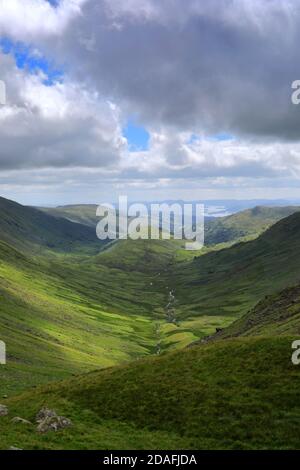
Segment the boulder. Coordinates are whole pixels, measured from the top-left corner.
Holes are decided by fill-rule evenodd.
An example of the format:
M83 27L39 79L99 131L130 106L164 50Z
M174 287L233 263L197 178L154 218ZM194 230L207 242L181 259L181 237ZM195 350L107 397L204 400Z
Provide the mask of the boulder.
M47 408L42 408L37 415L36 420L38 424L37 429L38 433L46 433L50 431L57 431L71 426L72 424L71 420L65 417L56 415L56 412Z
M46 408L43 408L37 413L36 418L36 422L38 423L44 421L46 418L57 417L57 416L56 412L45 407Z

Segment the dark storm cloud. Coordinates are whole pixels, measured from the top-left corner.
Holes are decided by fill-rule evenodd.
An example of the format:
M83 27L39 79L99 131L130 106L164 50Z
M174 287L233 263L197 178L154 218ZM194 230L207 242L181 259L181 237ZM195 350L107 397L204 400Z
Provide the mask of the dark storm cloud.
M121 102L127 111L139 115L142 122L151 127L162 125L182 130L191 130L208 132L229 131L237 134L298 140L300 127L300 109L291 104L291 83L300 76L300 67L298 63L298 49L300 45L300 1L250 0L211 0L207 2L188 0L184 3L180 0L110 2L89 0L83 7L83 14L70 24L66 32L57 45L61 59L69 58L70 70L82 79L96 86L100 92Z

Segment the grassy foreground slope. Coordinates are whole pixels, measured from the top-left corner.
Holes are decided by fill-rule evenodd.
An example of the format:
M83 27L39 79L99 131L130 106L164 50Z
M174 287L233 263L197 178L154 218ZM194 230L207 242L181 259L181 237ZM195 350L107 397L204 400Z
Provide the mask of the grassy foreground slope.
M11 413L0 420L0 447L5 449L12 445L26 449L136 449L143 448L166 449L300 449L299 427L300 407L298 398L300 382L300 368L291 364L291 342L295 337L269 338L248 338L225 341L167 354L157 358L151 358L123 366L75 377L68 381L42 387L5 401ZM12 417L19 416L32 420L41 406L47 406L72 419L73 426L63 431L42 436L37 434L34 426L10 423Z

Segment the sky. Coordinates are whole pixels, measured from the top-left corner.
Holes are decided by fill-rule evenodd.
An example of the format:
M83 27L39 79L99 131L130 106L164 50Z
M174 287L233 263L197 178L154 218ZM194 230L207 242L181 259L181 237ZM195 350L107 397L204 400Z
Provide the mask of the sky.
M28 204L45 205L115 201L119 195L126 195L133 200L183 199L300 199L300 108L291 102L292 82L300 78L299 54L300 34L300 0L177 0L0 0L0 79L6 83L7 104L0 107L0 195Z

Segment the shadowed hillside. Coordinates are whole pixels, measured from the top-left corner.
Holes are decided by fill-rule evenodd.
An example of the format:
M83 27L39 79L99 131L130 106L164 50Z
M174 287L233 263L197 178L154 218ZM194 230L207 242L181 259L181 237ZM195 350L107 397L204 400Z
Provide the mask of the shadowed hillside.
M53 208L46 208L42 207L38 208L42 211L55 217L60 217L71 221L75 223L78 223L89 226L95 229L96 226L99 221L99 217L96 217L97 205L93 204L83 204L81 205L72 205L60 206Z
M100 251L102 243L97 239L95 229L86 226L71 222L65 219L54 217L34 208L24 206L0 197L0 239L22 250L28 249L38 251L42 249L56 250L63 252L81 251L91 253L96 253Z

